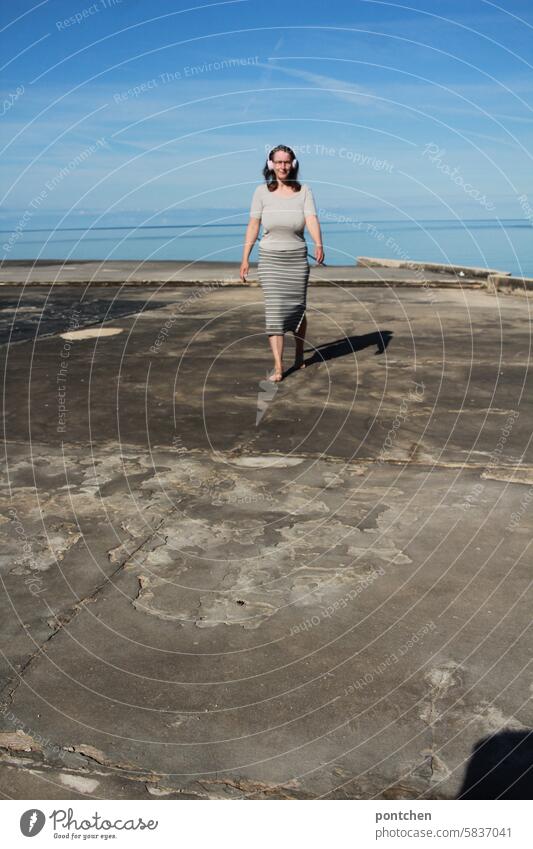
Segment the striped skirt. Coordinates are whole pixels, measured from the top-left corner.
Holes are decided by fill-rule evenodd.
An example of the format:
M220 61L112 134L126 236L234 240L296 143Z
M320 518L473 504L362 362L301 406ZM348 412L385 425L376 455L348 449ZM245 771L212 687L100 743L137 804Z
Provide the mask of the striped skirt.
M266 334L271 335L281 335L288 331L297 331L305 315L307 290L310 268L307 258L307 245L289 250L274 250L264 249L259 245L258 274L259 281L264 294Z

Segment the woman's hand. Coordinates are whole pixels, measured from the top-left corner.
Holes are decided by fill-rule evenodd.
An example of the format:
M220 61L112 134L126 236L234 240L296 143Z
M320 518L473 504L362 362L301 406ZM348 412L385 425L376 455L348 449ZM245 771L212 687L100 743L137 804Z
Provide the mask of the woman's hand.
M243 282L246 282L246 277L248 276L249 270L249 264L247 260L243 261L242 262L240 268L240 277Z
M317 262L319 263L323 263L325 254L322 245L315 245L315 257Z

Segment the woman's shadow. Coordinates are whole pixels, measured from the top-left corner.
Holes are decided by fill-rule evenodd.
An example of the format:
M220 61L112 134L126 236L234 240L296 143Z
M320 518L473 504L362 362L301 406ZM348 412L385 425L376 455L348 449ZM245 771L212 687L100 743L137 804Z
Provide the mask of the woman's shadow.
M379 355L384 352L392 339L393 335L392 331L386 330L382 330L362 335L347 336L335 341L326 343L315 348L308 348L304 349L304 353L312 352L312 356L304 360L306 368L315 364L319 364L328 360L348 355L364 349L368 347L376 347L375 355ZM294 365L286 371L286 376L297 370Z

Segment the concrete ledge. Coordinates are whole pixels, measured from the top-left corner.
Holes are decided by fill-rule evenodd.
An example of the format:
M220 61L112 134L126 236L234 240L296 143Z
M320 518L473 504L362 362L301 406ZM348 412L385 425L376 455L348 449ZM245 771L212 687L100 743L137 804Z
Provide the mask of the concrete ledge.
M75 285L108 286L126 285L131 286L159 285L171 288L187 286L238 287L255 287L259 285L256 263L250 263L248 280L244 283L239 278L240 262L213 262L186 260L174 261L102 261L50 260L33 262L29 261L4 261L0 266L0 286L38 286L42 285L58 287ZM475 275L458 275L455 271L444 266L439 271L414 263L405 263L396 266L392 265L395 261L362 258L367 260L368 265L335 265L317 266L310 259L310 286L419 286L466 287L475 288L481 285L483 278Z
M401 260L382 258L377 258L361 256L357 258L357 265L364 267L403 268L408 268L412 270L418 270L445 273L470 277L482 278L486 278L491 275L497 275L500 277L510 276L510 272L479 267L474 267L428 262L420 262L413 260Z
M506 276L499 274L490 274L485 284L487 291L495 293L501 291L516 294L523 294L528 295L533 292L533 278Z

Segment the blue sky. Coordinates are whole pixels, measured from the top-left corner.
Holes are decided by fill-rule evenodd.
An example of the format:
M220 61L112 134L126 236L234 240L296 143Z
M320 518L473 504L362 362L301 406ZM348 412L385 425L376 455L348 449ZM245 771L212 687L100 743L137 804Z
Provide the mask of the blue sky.
M533 205L533 7L530 0L510 0L501 5L481 0L412 0L404 5L374 0L342 0L328 5L316 0L263 3L247 0L199 5L137 0L51 0L36 3L14 0L0 10L3 66L0 186L4 222L31 210L33 218L88 214L115 223L156 215L157 222L197 220L212 210L227 210L228 217L247 209L254 188L260 180L266 146L284 143L296 148L301 164L300 179L312 186L319 208L369 218L517 218L524 215L518 198L526 194Z

